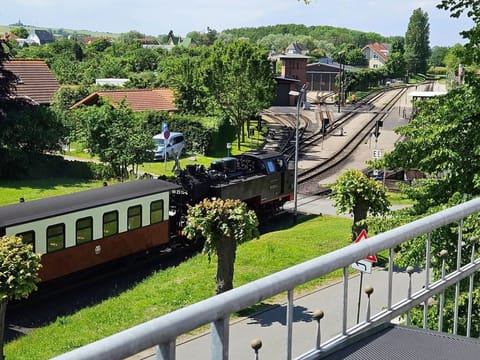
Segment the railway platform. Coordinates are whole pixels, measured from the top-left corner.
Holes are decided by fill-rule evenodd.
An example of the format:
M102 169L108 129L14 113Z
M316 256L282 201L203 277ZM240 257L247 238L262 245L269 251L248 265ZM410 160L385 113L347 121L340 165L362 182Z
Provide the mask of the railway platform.
M299 160L298 167L300 173L316 166L330 157L348 144L370 118L372 114L381 113L378 107L371 105L360 107L356 104L349 104L339 107L334 104L312 104L307 109L300 109L300 117L309 119L310 123L303 136L304 139L309 137L321 127L319 112L327 112L334 123L346 114L358 112L355 120L334 128L331 134L319 140L307 149L299 152ZM350 156L330 171L319 182L320 187L333 184L340 173L344 170L352 168L364 171L368 169L366 162L381 157L387 152L393 150L396 142L400 141L400 136L393 130L408 123L412 110L410 93L419 89L414 87L408 89L388 112L383 116L383 126L380 130L380 134L377 138L371 132L359 145ZM296 107L273 107L268 110L275 114L287 114L292 117L296 116Z

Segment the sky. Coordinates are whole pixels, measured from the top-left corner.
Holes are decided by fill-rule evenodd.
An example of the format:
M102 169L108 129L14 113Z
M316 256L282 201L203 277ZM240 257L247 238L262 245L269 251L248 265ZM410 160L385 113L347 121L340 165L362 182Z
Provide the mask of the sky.
M327 25L368 32L374 32L384 36L404 36L407 29L410 17L415 9L419 8L428 13L430 28L430 46L451 46L457 43L466 43L458 32L471 28L473 23L467 18L455 19L449 17L449 12L435 8L441 0L313 0L306 6L303 1L289 0L139 0L132 1L120 0L8 0L8 6L0 6L0 25L13 24L20 20L23 24L51 28L58 28L119 33L135 30L147 35L156 36L166 34L171 30L177 35L184 36L191 31L206 32L208 28L218 31L234 28L263 26L281 24Z

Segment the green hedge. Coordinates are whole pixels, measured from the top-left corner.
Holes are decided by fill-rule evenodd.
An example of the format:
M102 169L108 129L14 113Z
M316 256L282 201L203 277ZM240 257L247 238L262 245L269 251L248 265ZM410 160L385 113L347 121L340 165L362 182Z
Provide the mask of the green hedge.
M92 162L74 161L65 160L63 157L55 155L37 154L30 154L23 159L16 159L19 161L13 161L3 164L0 174L0 179L9 180L40 179L55 177L64 177L91 180L91 179L100 180L113 178L113 170L108 166Z

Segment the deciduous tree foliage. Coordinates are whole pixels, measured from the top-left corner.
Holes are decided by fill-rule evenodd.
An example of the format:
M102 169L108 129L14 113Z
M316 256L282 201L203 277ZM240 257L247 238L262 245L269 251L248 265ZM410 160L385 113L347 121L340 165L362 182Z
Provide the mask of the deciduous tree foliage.
M0 124L4 120L6 116L6 112L12 105L14 101L11 97L15 94L16 87L17 76L5 68L4 63L10 59L10 49L7 42L3 40L0 40Z
M77 126L77 130L83 140L93 155L98 155L101 161L111 165L116 175L121 178L128 178L128 167L131 166L136 170L137 165L150 160L152 156L150 151L154 149L154 144L150 134L144 131L144 125L139 117L135 116L131 109L123 102L118 107L112 107L107 101L100 106L96 106L81 108L75 111L75 115L78 120Z
M213 46L209 61L207 86L211 95L219 109L237 129L237 144L239 151L242 140L244 122L257 112L271 105L275 94L275 85L271 63L268 59L268 53L263 49L243 40L237 40L227 45L218 42Z
M478 26L480 23L480 3L476 0L442 0L440 4L436 7L450 11L451 17L457 18L464 14L473 20L474 25L471 29L467 29L461 32L461 35L470 41L466 45L467 49L472 50L476 48L480 45L480 27ZM477 50L477 52L472 53L476 61L480 58Z
M217 284L216 293L224 292L233 288L234 266L236 254L237 244L250 240L258 236L258 222L257 217L254 211L248 210L247 205L239 200L233 200L229 199L225 200L219 199L213 200L205 199L201 203L189 208L186 227L182 230L188 239L204 238L205 242L203 252L210 260L212 256L217 255L217 273L216 280Z
M36 283L39 282L38 272L40 268L40 255L34 253L32 245L24 243L21 238L13 236L4 236L0 238L0 359L4 360L3 351L3 347L5 323L5 314L7 305L9 300L16 299L27 298L32 291L36 290Z
M417 110L416 115L409 124L397 130L405 140L397 144L394 151L384 157L383 164L391 168L404 169L418 169L427 176L423 179L416 179L411 186L406 186L401 189L413 202L413 206L394 213L387 219L369 221L369 227L376 232L380 232L468 200L480 194L480 136L478 130L480 123L480 108L477 103L480 96L480 84L476 76L466 76L466 85L451 91L446 95L416 104ZM451 0L442 2L437 6L450 11L453 17L458 17L464 12L475 21L476 27L462 34L471 41L465 46L456 45L454 50L462 63L470 63L475 59L479 59L479 43L480 5L479 1L461 1ZM437 255L442 250L447 250L449 254L445 259L447 271L456 269L456 260L458 236L458 224L453 224L435 231L431 235L432 272L437 280L441 275L440 260ZM468 281L460 284L458 333L465 336L467 322L472 321L471 336L476 337L480 336L480 293L479 278L475 277L473 296L473 305L470 320L467 313ZM478 241L480 234L480 216L477 214L466 218L463 222L462 237L462 263L469 261L473 248L473 244L477 242L475 256L478 256ZM412 265L425 265L425 238L420 238L406 243L399 248L396 263L401 266ZM443 327L444 331L452 331L453 321L455 291L453 287L445 292L446 296ZM429 308L429 327L435 328L438 320L438 303L434 302ZM422 321L422 315L413 313L413 319L419 325ZM447 55L446 60L447 66L456 66L459 64L450 60Z
M386 196L386 194L380 183L368 177L360 171L355 169L350 169L343 172L337 179L335 183L332 187L334 203L338 213L348 213L353 215L352 240L355 240L362 229L367 228L361 222L366 219L368 214L374 215L382 215L388 212L390 204Z

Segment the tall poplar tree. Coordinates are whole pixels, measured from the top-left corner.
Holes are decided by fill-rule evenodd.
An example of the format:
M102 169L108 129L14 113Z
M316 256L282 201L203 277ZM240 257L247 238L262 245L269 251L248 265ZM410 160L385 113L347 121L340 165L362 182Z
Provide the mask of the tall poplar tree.
M405 37L405 59L408 72L416 74L419 73L426 73L428 69L428 60L430 56L429 35L430 31L428 14L419 8L414 10L409 22L407 31Z

